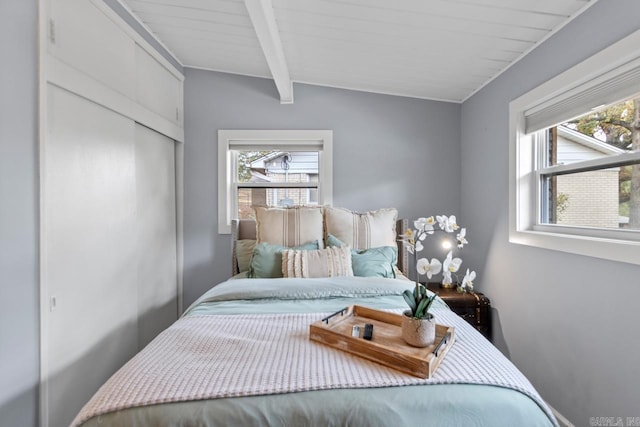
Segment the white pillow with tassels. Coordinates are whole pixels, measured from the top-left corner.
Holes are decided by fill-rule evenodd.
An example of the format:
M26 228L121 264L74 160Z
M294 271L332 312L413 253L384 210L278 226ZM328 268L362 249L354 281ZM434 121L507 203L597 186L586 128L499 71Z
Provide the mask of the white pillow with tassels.
M351 257L351 249L346 245L342 247L334 247L316 250L300 250L290 249L282 252L282 272L284 277L312 278L346 276L353 276L352 262Z

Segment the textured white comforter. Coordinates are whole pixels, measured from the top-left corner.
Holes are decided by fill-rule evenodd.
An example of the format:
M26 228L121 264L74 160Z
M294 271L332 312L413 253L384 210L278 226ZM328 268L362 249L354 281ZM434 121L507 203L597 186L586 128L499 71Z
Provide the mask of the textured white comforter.
M432 378L424 380L309 340L309 324L322 318L326 313L207 315L193 314L182 318L158 337L111 378L80 412L74 422L75 426L94 416L121 409L170 402L285 393L325 389L382 387L425 384L486 384L513 389L529 396L555 421L549 409L525 377L494 347L460 318L444 306L435 309L438 322L456 327L457 340ZM217 302L240 299L246 301L270 299L281 300L342 298L349 295L397 295L409 286L406 281L388 280L327 280L310 283L308 279L287 279L283 281L248 279L226 282L205 295L200 302Z

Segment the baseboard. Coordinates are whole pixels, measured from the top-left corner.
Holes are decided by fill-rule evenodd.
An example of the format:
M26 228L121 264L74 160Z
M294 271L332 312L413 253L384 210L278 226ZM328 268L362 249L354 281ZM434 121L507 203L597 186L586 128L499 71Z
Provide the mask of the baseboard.
M576 426L572 423L565 417L554 408L552 406L547 403L553 414L556 418L560 426L561 427L574 427Z

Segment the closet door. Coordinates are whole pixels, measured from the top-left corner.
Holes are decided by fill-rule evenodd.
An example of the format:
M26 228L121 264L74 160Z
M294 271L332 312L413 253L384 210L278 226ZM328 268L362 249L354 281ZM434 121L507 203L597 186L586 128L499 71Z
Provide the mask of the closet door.
M168 69L163 66L150 54L140 46L136 45L135 55L136 65L136 94L138 103L148 109L177 125L181 126L180 110L182 103L182 81L178 78Z
M160 332L176 320L178 312L177 227L175 143L171 138L183 141L182 101L183 77L102 0L42 0L39 28L43 35L39 49L42 68L40 114L42 118L40 149L41 219L40 247L41 261L41 368L40 411L42 427L68 426L81 408L107 379Z
M69 424L85 402L110 375L136 353L138 341L137 327L138 317L137 283L138 269L137 217L135 123L112 111L57 87L48 84L47 137L43 143L43 186L42 275L45 304L43 328L43 361L47 374L45 381L49 426L55 427Z
M138 277L138 309L139 313L138 334L139 349L143 347L160 332L176 320L178 311L177 290L176 206L175 185L175 141L141 125L135 124L135 147L137 210L137 234L139 250Z
M91 78L129 98L135 98L136 88L136 43L98 7L90 0L56 0L51 2L51 18L54 22L54 40L49 39L48 50L54 57Z

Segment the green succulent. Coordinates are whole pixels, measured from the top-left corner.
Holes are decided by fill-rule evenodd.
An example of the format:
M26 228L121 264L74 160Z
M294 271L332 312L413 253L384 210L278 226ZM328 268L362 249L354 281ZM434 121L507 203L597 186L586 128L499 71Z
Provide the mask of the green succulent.
M436 293L429 296L426 288L424 285L417 283L413 291L408 289L403 292L403 296L409 307L411 312L411 317L418 319L422 319L428 316L430 308L436 297Z

